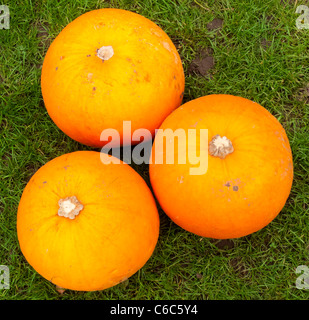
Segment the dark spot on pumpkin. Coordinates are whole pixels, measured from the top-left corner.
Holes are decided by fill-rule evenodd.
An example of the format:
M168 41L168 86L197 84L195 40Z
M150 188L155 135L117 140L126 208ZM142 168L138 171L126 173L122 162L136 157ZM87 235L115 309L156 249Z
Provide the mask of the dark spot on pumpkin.
M95 91L96 89L96 87L92 87L94 88L91 90Z
M56 67L55 69L57 72L58 68L58 67Z
M230 187L231 185L228 181L225 185L226 187Z
M48 181L43 181L43 184L46 184L47 182Z
M238 191L239 187L238 189L238 186L233 186L233 191Z
M184 95L184 90L180 95L180 99L182 99Z
M88 54L87 57L91 57L91 54Z
M148 73L144 78L144 79L146 82L150 82L150 76Z

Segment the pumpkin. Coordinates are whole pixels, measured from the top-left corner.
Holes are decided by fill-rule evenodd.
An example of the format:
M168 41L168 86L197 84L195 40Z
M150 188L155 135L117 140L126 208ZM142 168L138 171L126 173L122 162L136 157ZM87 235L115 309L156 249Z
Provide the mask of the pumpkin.
M43 99L49 115L56 125L71 138L83 144L94 147L104 146L107 142L101 135L102 131L106 129L118 130L121 145L138 143L123 133L123 121L131 121L132 131L142 128L150 131L153 136L155 129L159 127L165 117L181 104L184 90L184 73L181 60L173 43L166 33L156 24L143 16L126 10L108 8L90 11L82 15L67 25L53 41L47 52L42 66L41 85Z
M17 221L17 233L21 250L27 261L39 274L59 287L67 289L87 291L101 290L111 287L128 278L136 272L145 264L152 254L157 242L159 231L159 217L155 201L149 188L139 174L127 164L103 164L100 160L100 152L90 151L78 151L57 157L44 165L35 173L24 189L18 208ZM109 160L107 154L101 154L104 160Z
M156 198L167 215L178 225L184 229L200 236L218 239L238 238L256 232L270 223L283 208L291 190L293 175L293 166L291 150L287 136L282 126L274 116L262 106L245 98L222 94L213 94L190 101L184 104L167 117L160 128L163 133L168 129L174 132L182 128L186 133L185 137L174 142L175 139L158 137L159 130L155 138L153 146L150 167L150 179ZM200 174L192 170L198 169L199 163L192 160L196 154L201 156L200 161L207 159L207 170ZM166 154L172 150L174 154L174 161L166 161ZM196 129L196 145L194 139L189 137L189 130ZM178 161L179 150L185 150L185 155ZM208 129L208 137L201 134L204 129ZM156 154L162 156L163 161L158 161Z

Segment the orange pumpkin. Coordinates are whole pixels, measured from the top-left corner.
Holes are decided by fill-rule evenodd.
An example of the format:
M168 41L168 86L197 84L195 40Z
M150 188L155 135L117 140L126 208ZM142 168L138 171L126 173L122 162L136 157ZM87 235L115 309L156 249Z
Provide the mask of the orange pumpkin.
M220 94L202 97L186 103L173 112L163 123L160 129L170 129L174 132L180 128L185 129L186 136L173 146L173 139L159 139L157 133L152 150L152 162L150 166L150 177L154 192L161 206L168 216L177 224L186 230L201 236L220 239L241 237L257 231L271 222L283 208L291 190L293 175L293 166L291 150L287 136L283 128L276 118L260 105L244 98ZM190 174L190 169L198 167L198 163L192 164L188 161L197 152L208 160L208 167L204 174ZM185 161L178 162L178 150L179 146L185 147L186 153ZM168 164L164 157L171 148L175 155L174 163ZM196 129L196 146L193 139L189 140L188 130ZM201 139L201 129L208 129L208 143ZM161 155L160 149L163 148L163 163L155 163L157 154Z
M100 290L111 287L128 278L136 272L145 264L152 254L158 239L159 229L159 218L155 202L150 190L142 178L126 163L105 165L100 160L100 153L92 151L78 151L55 158L39 169L30 180L23 192L18 209L17 222L17 228L18 238L21 250L28 262L39 274L60 287L68 289L89 291ZM103 154L104 160L109 155Z
M181 104L184 88L184 74L181 60L175 46L165 32L153 22L143 16L129 11L118 9L99 9L83 14L66 26L54 40L48 50L43 63L41 79L42 93L45 105L50 116L57 126L70 137L83 144L96 147L104 146L107 141L100 141L101 132L105 129L116 129L120 135L120 143L126 144L131 140L131 136L123 136L123 120L131 121L132 132L140 128L146 128L153 134L163 121L165 117Z

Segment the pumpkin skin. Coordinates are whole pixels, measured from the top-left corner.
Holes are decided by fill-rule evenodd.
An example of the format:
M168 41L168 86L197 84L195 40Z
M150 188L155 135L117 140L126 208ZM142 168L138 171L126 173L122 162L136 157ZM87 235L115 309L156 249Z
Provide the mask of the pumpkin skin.
M196 99L182 105L165 119L160 129L170 128L174 131L179 128L188 129L197 128L197 146L194 151L200 149L200 129L208 129L208 150L200 150L208 158L208 168L205 174L197 175L191 175L188 168L195 167L188 162L180 165L177 160L177 148L173 149L175 153L174 164L167 164L165 160L166 151L172 146L167 140L164 152L163 163L155 163L156 144L161 143L156 136L152 150L152 156L150 166L150 179L156 198L167 215L178 225L188 231L200 236L219 239L238 238L256 232L271 222L278 214L284 206L291 189L293 177L293 166L291 149L285 131L277 119L273 116L263 107L256 103L244 98L221 94L213 94ZM213 140L217 135L228 138L232 144L234 150L223 158L209 154ZM163 145L157 145L159 151ZM188 137L184 141L188 144Z
M82 15L67 25L53 41L46 54L43 64L41 78L41 84L43 99L48 113L57 126L71 138L83 144L95 147L105 146L106 141L100 141L101 132L105 129L114 128L120 133L120 144L138 143L131 140L131 136L124 136L123 121L131 121L132 131L142 128L148 129L154 136L155 129L159 127L167 115L181 104L184 90L184 73L182 63L178 53L173 43L164 31L152 21L138 14L126 10L109 8L91 11ZM103 47L112 50L105 57L97 53Z
M154 198L150 190L138 173L125 163L107 165L100 162L100 153L93 151L79 151L60 156L52 160L40 168L31 179L24 190L18 207L17 224L17 233L21 250L29 264L40 274L48 280L62 288L86 291L102 290L111 287L128 278L136 272L145 264L152 254L157 242L159 231L159 217ZM58 215L59 200L75 196L83 206L82 210L72 219Z

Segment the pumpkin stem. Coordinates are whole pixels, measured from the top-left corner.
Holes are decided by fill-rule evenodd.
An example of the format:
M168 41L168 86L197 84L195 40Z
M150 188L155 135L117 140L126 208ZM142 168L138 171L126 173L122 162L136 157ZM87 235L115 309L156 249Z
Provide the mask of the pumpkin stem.
M101 48L97 49L97 54L96 54L99 58L103 60L103 62L110 59L114 54L114 51L112 46L102 46Z
M226 156L234 151L234 149L231 141L224 136L222 137L219 135L215 135L212 139L209 145L209 154L215 157L219 157L220 159L224 159Z
M83 206L78 200L75 195L70 197L67 197L58 201L59 206L58 213L59 216L64 216L65 218L74 219L76 219L75 218L83 208Z

